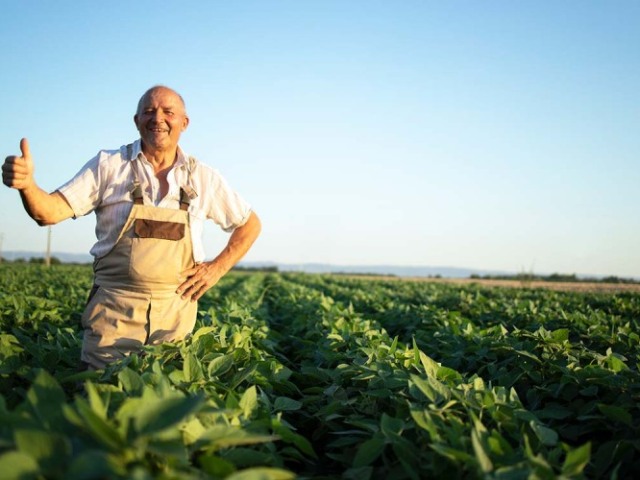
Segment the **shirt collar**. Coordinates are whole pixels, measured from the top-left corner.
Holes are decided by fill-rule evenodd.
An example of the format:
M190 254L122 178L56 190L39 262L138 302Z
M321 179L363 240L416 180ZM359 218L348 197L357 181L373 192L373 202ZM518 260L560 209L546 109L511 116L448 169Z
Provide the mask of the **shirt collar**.
M174 168L183 165L185 165L187 169L189 168L188 155L183 151L179 145L177 147L177 159L174 165ZM142 155L142 139L138 139L132 143L132 151L131 160L136 159Z

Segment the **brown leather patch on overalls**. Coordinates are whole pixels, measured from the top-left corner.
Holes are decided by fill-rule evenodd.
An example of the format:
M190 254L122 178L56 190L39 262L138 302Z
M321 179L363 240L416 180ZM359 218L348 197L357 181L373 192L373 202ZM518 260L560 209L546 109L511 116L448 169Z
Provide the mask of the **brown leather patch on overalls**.
M149 238L169 240L175 241L180 240L184 237L185 231L185 224L165 221L160 221L141 218L137 218L134 222L134 233L139 238Z

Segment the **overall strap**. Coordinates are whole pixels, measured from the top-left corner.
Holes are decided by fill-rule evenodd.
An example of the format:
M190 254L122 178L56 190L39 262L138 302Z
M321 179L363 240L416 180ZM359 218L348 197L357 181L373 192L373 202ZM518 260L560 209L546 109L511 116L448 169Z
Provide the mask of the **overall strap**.
M192 186L192 172L196 162L195 158L190 156L187 161L187 180L186 185L180 188L180 209L187 211L190 204L191 200L198 196Z
M184 211L188 211L188 210L191 200L189 196L185 190L181 186L180 191L180 209Z
M143 205L143 195L139 180L137 171L136 164L132 163L137 159L133 157L133 144L127 144L126 147L126 159L132 162L131 167L133 174L134 179L132 185L130 189L131 195L133 199L134 204L139 205Z
M143 205L143 197L142 190L139 183L137 182L138 181L134 182L131 194L135 205Z

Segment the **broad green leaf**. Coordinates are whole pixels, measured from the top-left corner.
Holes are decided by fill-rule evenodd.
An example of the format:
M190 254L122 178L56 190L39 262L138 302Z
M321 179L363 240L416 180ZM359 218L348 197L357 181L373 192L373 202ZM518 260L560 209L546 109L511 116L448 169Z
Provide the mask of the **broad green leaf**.
M292 411L299 410L302 406L302 402L286 397L277 397L272 408L276 411Z
M186 420L187 416L196 412L204 402L204 398L200 396L189 396L187 397L177 397L151 401L147 402L144 407L134 419L134 424L137 432L141 435L146 435L162 431L173 426L182 421Z
M382 434L387 438L400 436L404 427L404 423L401 419L395 418L383 413L381 417L380 426Z
M467 452L459 449L453 448L445 444L437 443L433 443L429 446L441 455L454 461L455 462L461 462L469 466L475 466L475 461L474 457Z
M88 394L89 404L94 413L104 420L107 416L108 404L103 403L102 399L95 386L92 382L85 383L85 388Z
M356 468L367 466L374 462L380 455L384 449L385 445L384 439L379 437L374 436L361 444L356 452L352 466Z
M74 457L68 470L65 475L65 480L91 480L107 478L124 478L126 475L126 469L124 463L121 459L103 451L93 450L87 450Z
M404 473L413 480L420 480L418 473L418 463L419 453L414 445L399 436L398 438L390 444L396 457L400 460Z
M427 431L430 436L430 440L435 442L440 441L441 438L437 427L430 414L427 410L415 410L411 409L411 417L419 427Z
M230 475L224 480L292 480L296 478L296 475L292 472L283 469L264 467L258 467L243 470Z
M440 399L440 395L432 385L430 381L421 378L416 375L412 374L410 378L411 383L416 386L419 390L423 394L427 397L427 399L434 403L438 403Z
M196 442L204 433L206 429L198 418L193 418L182 426L182 430L185 444L190 445Z
M275 459L275 455L266 448L264 452L248 446L238 446L220 452L220 455L226 460L232 463L237 469L262 466L267 466L272 465ZM293 456L291 453L292 448L286 447L287 455ZM295 456L300 460L304 460L304 458L300 456ZM280 451L285 454L285 448Z
M177 434L172 438L153 438L147 443L146 443L144 451L162 458L166 461L174 464L183 465L187 465L190 463L189 456L189 452L182 438L180 437L179 432L174 432Z
M597 406L600 411L609 419L614 421L619 422L631 427L633 420L631 415L628 410L622 407L614 405L598 404Z
M437 372L437 376L439 380L449 382L454 382L461 381L463 378L461 374L455 370L451 368L440 366Z
M234 464L220 457L215 455L203 454L198 457L198 464L202 467L203 471L215 478L226 478L236 471Z
M3 361L12 356L23 351L24 350L19 341L14 335L4 333L0 333L0 359Z
M581 395L590 397L594 397L598 395L599 389L597 385L591 385L588 387L584 388L579 391Z
M540 359L535 355L532 353L525 350L515 350L515 354L516 353L520 355L533 360L537 363L542 363Z
M223 355L215 358L210 362L208 366L207 371L209 377L218 377L230 370L234 363L234 359L232 353L227 355Z
M544 409L536 411L535 414L541 419L548 419L546 418L555 419L562 419L570 417L574 413L571 409L559 404L549 404Z
M233 378L229 383L229 386L231 390L237 389L239 385L252 375L254 374L257 369L257 364L253 363L247 367L236 373Z
M563 328L561 329L557 329L552 332L551 333L552 338L557 341L560 342L568 341L569 339L569 329Z
M581 446L568 451L562 469L562 474L568 477L575 477L581 475L584 469L591 459L591 443L589 442Z
M218 329L215 327L208 326L210 327L203 327L199 328L193 333L192 338L194 342L203 336L211 335L215 334Z
M485 438L487 433L486 429L479 420L474 420L474 427L471 432L471 437L472 445L476 458L481 469L485 473L493 472L493 464L487 452L487 445L485 445Z
M65 466L67 461L71 454L71 443L67 438L59 434L35 430L17 430L14 434L15 443L18 451L28 455L37 461L41 468L50 471Z
M549 428L544 426L534 420L530 421L530 425L532 429L543 445L549 446L553 446L557 445L558 441L558 434L553 430Z
M479 392L485 391L486 390L486 386L484 381L481 377L475 376L473 379L473 389Z
M0 455L0 475L3 480L22 480L35 479L38 477L39 469L38 465L35 459L24 453L14 451L10 451Z
M202 366L200 361L194 354L189 352L184 357L184 365L183 370L186 383L187 382L196 382L204 380L204 375Z
M45 370L39 370L26 396L27 401L34 411L37 417L46 428L57 430L62 426L62 407L66 401L64 392L56 380Z
M419 351L419 357L424 370L428 377L437 377L438 372L441 366L431 358L425 354L421 351Z
M612 353L608 355L606 360L607 364L612 371L617 373L625 370L629 370L629 367L625 363L618 355Z
M395 354L397 349L398 343L398 336L395 336L391 345L389 349L389 355L393 357Z
M141 396L144 385L144 382L139 374L133 370L127 367L118 373L118 379L122 386L125 392L132 396Z
M280 437L284 441L293 445L305 454L314 458L318 458L310 441L305 437L292 431L288 426L284 425L278 420L272 421L272 426L274 433Z
M223 448L227 448L242 445L247 445L265 443L276 441L278 437L271 435L254 434L241 429L237 427L222 425L217 425L210 428L202 434L196 443L197 446L211 452L213 452Z
M373 467L367 466L366 467L350 468L346 470L342 473L341 478L345 480L371 480L373 472Z
M110 424L107 420L102 418L94 412L84 399L77 398L75 404L75 409L69 405L63 405L64 415L69 421L88 433L96 440L104 446L113 451L118 451L126 445L123 439L116 428Z
M242 410L245 417L250 418L252 414L257 408L258 404L257 395L257 391L255 386L251 386L244 392L240 400L239 405Z

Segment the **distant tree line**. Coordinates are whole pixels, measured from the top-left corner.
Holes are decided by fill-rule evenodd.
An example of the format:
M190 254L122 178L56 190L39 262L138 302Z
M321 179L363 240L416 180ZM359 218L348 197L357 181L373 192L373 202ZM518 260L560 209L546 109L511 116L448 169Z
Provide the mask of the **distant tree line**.
M248 267L236 265L231 269L235 271L256 272L262 272L277 273L278 271L278 267L276 266L249 267Z
M45 257L31 257L28 259L22 258L22 257L11 260L1 257L0 258L0 262L4 263L25 264L45 264ZM50 259L50 265L59 265L63 263L58 257L52 256Z
M556 282L608 283L627 284L635 284L640 283L640 281L629 278L623 278L615 276L608 276L600 278L593 278L589 277L581 278L574 274L565 274L555 273L548 275L540 275L529 273L521 273L514 275L482 275L472 274L469 278L476 279L511 280L515 280L523 282L541 281Z

